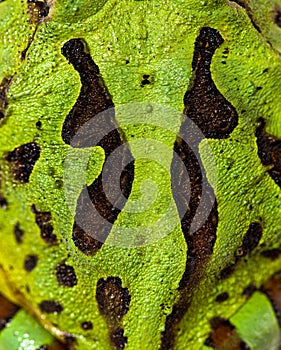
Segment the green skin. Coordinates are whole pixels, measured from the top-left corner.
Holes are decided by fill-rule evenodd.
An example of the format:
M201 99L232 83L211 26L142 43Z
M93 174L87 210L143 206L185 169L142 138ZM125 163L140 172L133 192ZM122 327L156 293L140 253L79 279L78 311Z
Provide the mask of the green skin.
M52 334L62 339L65 332L76 337L75 349L113 349L106 320L99 310L95 295L97 280L116 275L122 280L122 288L128 288L131 298L129 310L121 322L128 340L126 350L159 349L166 318L179 297L178 286L185 269L187 245L183 235L175 204L172 209L172 217L176 218L177 224L171 232L149 244L127 248L110 243L114 233L122 232L121 224L133 227L145 226L160 218L171 199L170 173L150 160L141 159L133 144L131 149L136 161L133 188L127 205L142 196L140 187L144 180L154 181L160 190L154 203L144 212L134 214L124 211L119 215L106 244L93 256L87 256L77 249L72 240L73 208L68 205L63 187L65 159L73 159L73 173L78 175L84 153L91 155L86 177L89 184L98 176L104 160L103 150L99 148L88 150L73 149L62 141L61 131L64 120L77 99L81 85L78 73L61 53L62 44L73 38L82 38L87 42L91 56L97 65L116 106L134 102L150 102L183 112L183 97L192 79L192 61L195 41L202 26L216 28L225 41L216 51L212 59L211 71L213 80L220 93L235 107L239 117L238 124L228 139L207 139L217 165L216 194L219 220L213 253L193 294L192 303L179 325L181 331L175 336L175 350L209 349L203 344L211 332L210 320L216 316L231 320L243 340L254 349L264 349L264 344L270 343L274 350L277 346L280 334L272 308L265 296L258 291L248 301L241 293L251 283L259 287L272 275L280 269L281 258L271 261L261 256L259 247L237 265L234 273L227 279L219 280L220 271L231 264L241 244L245 233L252 222L262 221L263 232L259 245L265 244L268 249L280 247L281 238L281 191L258 158L255 132L260 116L266 121L266 132L281 139L281 92L280 30L272 19L272 12L281 2L276 0L259 7L264 1L246 1L248 8L253 10L252 16L262 29L260 34L254 27L245 9L233 2L224 0L194 1L133 1L56 0L52 6L49 16L39 25L24 60L19 57L36 28L36 24L28 23L30 19L26 4L17 0L5 0L0 6L0 57L0 81L5 77L14 77L7 93L8 108L1 124L0 164L2 181L1 191L10 205L4 210L0 208L0 235L3 247L0 251L1 291L9 298L26 309ZM40 146L40 156L34 167L28 183L20 184L13 180L8 162L1 156L21 145L35 140ZM129 142L134 138L157 140L168 147L163 150L166 166L171 163L175 135L163 129L128 124L133 116L116 112L116 118ZM42 239L31 208L32 203L42 211L50 212L59 244L49 247ZM74 267L78 282L74 287L59 286L56 277L56 266L62 261ZM37 305L43 300L57 300L64 307L62 314L43 314ZM200 146L200 153L210 184L215 185L212 166L208 160L205 139ZM38 255L38 263L34 270L27 272L23 267L25 257L31 254ZM83 179L72 176L74 203L82 190ZM15 239L12 228L19 222L25 236L20 246ZM170 123L173 130L178 132L181 120L179 113ZM216 296L227 291L230 298L223 303L215 302ZM141 88L140 83L144 74L152 76L152 83ZM82 330L80 324L89 320L93 323L93 330ZM225 64L221 64L226 46L230 50ZM39 119L43 123L40 131L35 126ZM8 349L20 349L16 341ZM263 337L253 333L253 329L259 329ZM0 348L1 342L5 345L5 335L0 335ZM47 344L51 339L42 337L42 343ZM257 305L262 305L257 316ZM160 226L157 235L162 236Z

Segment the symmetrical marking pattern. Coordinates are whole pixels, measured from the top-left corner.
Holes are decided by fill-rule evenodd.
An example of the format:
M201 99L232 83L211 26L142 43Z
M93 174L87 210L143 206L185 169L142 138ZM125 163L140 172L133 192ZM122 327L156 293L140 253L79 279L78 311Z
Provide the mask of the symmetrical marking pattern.
M25 258L24 263L24 268L27 272L31 272L36 266L38 261L38 257L35 255L29 255Z
M62 312L63 311L63 307L62 306L59 302L50 300L43 300L39 305L40 308L42 312L47 313L51 313L58 314Z
M191 86L184 96L185 108L184 112L187 117L183 122L180 129L179 136L174 145L174 151L179 157L173 157L171 172L173 194L179 213L184 212L185 214L181 220L181 225L188 248L186 268L179 285L180 299L173 309L172 313L166 318L165 330L162 334L161 350L169 350L174 348L175 333L191 302L193 293L204 272L207 262L212 254L215 241L218 218L217 205L213 189L207 181L205 173L200 170L203 169L201 160L197 158L191 148L184 140L190 140L193 144L193 149L198 149L199 144L202 140L202 136L190 134L189 122L190 118L201 130L206 138L227 138L237 125L238 117L234 108L217 89L212 79L210 69L212 57L218 47L223 43L223 39L217 30L203 27L195 43L195 50L192 65L194 76ZM204 216L203 212L198 212L199 204L203 204L203 211L210 208L208 217L203 225L194 233L190 232L191 224L195 215ZM206 183L204 204L202 197L203 183Z
M131 298L128 289L122 287L122 280L118 277L109 277L106 279L101 278L97 283L96 296L100 312L105 318L107 322L109 328L111 341L115 349L124 349L127 342L127 338L123 334L124 332L121 323L122 318L128 311Z
M205 345L215 349L220 349L243 350L250 350L250 349L245 342L241 340L234 326L227 320L223 319L219 317L214 317L211 321L212 332L205 342Z
M87 51L86 43L81 39L73 39L63 44L62 53L79 73L82 86L80 92L79 96L75 104L65 120L62 131L62 137L65 143L70 144L74 147L101 146L105 151L105 163L110 154L124 143L117 125L115 119L112 100L107 90L99 73L99 69ZM84 186L77 203L76 214L76 219L73 228L73 240L78 249L87 255L91 255L97 252L102 246L101 240L104 242L108 235L114 223L125 204L124 197L127 199L130 193L134 174L134 165L129 148L125 145L120 153L114 157L114 163L117 169L123 169L119 183L115 181L116 176L113 165L106 174L104 167L98 178L89 186ZM95 123L94 130L86 130L82 142L80 137L77 145L73 138L82 126L94 118ZM113 131L104 133L98 143L91 144L94 135L109 128ZM110 189L111 197L111 201L108 200L104 191L104 186ZM83 222L83 229L77 224L77 217L79 217L79 222ZM107 178L106 183L102 181L102 177ZM89 196L92 203L86 203ZM120 198L120 186L123 197L124 198ZM91 210L93 204L96 211ZM96 239L100 236L102 239Z
M257 139L258 151L258 155L263 165L271 168L267 171L271 177L281 189L281 141L275 137L269 134L265 130L265 126L266 124L264 119L260 117L259 122L259 126L257 127L255 135Z
M30 142L14 149L13 151L6 154L4 158L10 163L13 174L14 179L22 183L28 183L31 174L34 166L40 155L40 148L38 144L34 142Z
M20 227L19 223L18 223L14 226L14 230L13 230L15 238L18 243L22 243L24 232Z
M56 276L59 284L66 287L72 287L76 285L77 285L77 279L74 268L71 266L67 265L63 262L57 265Z
M55 234L53 232L53 226L51 222L52 220L51 213L49 212L43 212L37 209L35 205L32 205L32 210L34 214L35 212L35 219L36 223L40 229L42 239L47 243L51 245L57 244L57 238Z
M0 331L4 328L5 328L8 323L10 322L14 315L18 312L19 308L18 306L14 304L9 301L3 296L0 293L0 306L1 304L0 311Z

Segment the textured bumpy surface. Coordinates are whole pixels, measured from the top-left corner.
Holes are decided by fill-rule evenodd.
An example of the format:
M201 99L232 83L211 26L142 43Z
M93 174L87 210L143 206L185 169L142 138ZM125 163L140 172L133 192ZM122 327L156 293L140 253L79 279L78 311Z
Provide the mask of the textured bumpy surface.
M235 349L276 350L280 348L281 301L281 0L176 0L172 1L154 0L5 0L0 2L0 272L1 293L0 306L0 349L14 350L18 349L179 350Z

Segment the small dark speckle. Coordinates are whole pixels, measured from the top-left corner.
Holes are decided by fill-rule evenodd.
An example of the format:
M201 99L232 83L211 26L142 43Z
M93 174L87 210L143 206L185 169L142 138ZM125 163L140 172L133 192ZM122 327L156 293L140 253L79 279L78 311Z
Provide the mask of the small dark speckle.
M37 264L38 258L36 255L29 255L25 258L24 263L24 269L29 272L30 272L35 268Z
M88 321L84 321L86 322L81 323L81 328L84 330L91 330L93 329L93 325L92 322Z
M141 82L141 87L145 87L143 86L150 84L151 82L149 79L150 75L144 74L143 76L143 80Z
M37 121L36 124L36 128L39 130L41 130L42 126L42 122L41 121Z
M7 208L8 204L8 203L5 197L3 197L3 194L2 196L0 192L0 208L5 209Z
M229 294L226 292L224 292L220 294L216 297L216 302L220 302L219 303L226 301L229 297Z
M24 232L20 227L18 222L14 227L14 234L15 238L18 243L22 243L22 239L24 234Z

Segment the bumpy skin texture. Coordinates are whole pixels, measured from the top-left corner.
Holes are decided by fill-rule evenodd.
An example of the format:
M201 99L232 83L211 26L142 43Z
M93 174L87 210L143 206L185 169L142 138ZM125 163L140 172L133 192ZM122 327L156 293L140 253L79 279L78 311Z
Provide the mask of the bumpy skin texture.
M195 1L116 1L58 0L48 2L5 0L0 5L0 78L1 186L0 190L1 292L30 312L47 330L74 349L166 349L264 349L265 343L275 350L279 347L280 333L271 302L277 312L280 308L280 283L281 243L281 217L280 160L281 118L280 1L268 1L260 8L261 1L229 1L225 0ZM201 230L190 236L189 218L181 221L178 212L180 203L171 187L170 167L173 159L173 149L184 159L184 152L193 159L175 135L183 133L181 114L162 115L153 104L183 112L205 129L206 139L200 140L199 151L209 184L210 197L215 196L212 212ZM103 199L98 180L107 156L106 146L120 146L124 140L131 141L130 151L135 165L123 177L123 192L129 199L111 218L113 226L102 245L77 227L76 202L83 209L82 193L87 187L95 199L95 189ZM123 130L100 143L100 147L71 145L65 135L74 125L65 121L80 116L86 120L97 104L102 111L112 104L116 106L115 121ZM124 209L142 196L140 186L145 180L154 181L158 187L157 196L152 205L141 212L133 213ZM118 110L119 105L149 101L152 106L147 112L152 121L160 117L160 126L144 125L134 121L135 104L128 114ZM141 139L144 147L149 138L169 147L159 148L163 166L138 156L138 147L131 143L135 139ZM129 240L133 247L118 245L118 237L123 241L122 226L127 227L143 227L143 238L136 233ZM194 171L200 164L191 165L187 160L194 187L193 198L201 196ZM86 179L78 176L86 153L89 158ZM223 116L223 122L232 116L227 130L211 119ZM176 224L169 234L161 234L165 227L175 219ZM162 218L163 222L149 231L148 225ZM107 218L111 209L102 204L100 209ZM147 235L162 238L147 244ZM216 166L210 161L208 143L211 148ZM66 183L70 186L71 204L67 198ZM163 216L172 198L172 205L168 216ZM80 60L86 75L75 64ZM202 118L213 109L207 121Z

